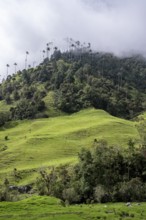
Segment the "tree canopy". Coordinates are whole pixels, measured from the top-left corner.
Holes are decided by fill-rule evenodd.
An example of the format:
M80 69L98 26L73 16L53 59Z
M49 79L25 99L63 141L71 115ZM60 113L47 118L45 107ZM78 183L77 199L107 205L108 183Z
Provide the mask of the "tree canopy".
M52 90L54 94L54 103L56 108L64 112L71 113L76 112L84 108L93 107L106 110L106 111L115 116L127 118L133 118L145 109L146 104L145 100L146 92L146 60L142 57L137 55L125 58L115 56L109 53L102 53L92 52L89 46L81 49L79 45L77 49L73 48L69 51L62 53L57 47L54 49L54 53L50 58L46 57L41 64L34 68L25 69L7 77L7 79L2 82L0 86L0 100L5 100L8 105L12 104L14 109L11 109L11 119L35 118L38 113L46 111L49 106L47 102L44 102L44 97ZM29 113L20 112L22 103Z

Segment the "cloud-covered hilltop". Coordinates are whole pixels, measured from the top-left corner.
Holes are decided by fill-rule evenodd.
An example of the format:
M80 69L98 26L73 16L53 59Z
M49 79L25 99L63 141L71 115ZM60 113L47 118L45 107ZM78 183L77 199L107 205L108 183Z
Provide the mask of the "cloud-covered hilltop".
M93 48L102 51L109 51L118 54L123 54L131 52L134 52L146 54L145 47L146 49L146 40L145 42L146 34L145 28L146 12L146 1L144 0L96 0L75 0L71 1L65 0L19 0L8 0L4 1L0 1L0 51L1 49L0 58L0 72L3 76L6 72L6 65L8 62L11 66L11 72L15 69L13 63L17 62L19 68L23 68L25 64L25 52L26 50L30 51L29 60L31 66L34 61L39 63L42 58L42 51L45 47L47 42L53 41L55 46L64 47L64 38L69 37L84 42L91 42Z

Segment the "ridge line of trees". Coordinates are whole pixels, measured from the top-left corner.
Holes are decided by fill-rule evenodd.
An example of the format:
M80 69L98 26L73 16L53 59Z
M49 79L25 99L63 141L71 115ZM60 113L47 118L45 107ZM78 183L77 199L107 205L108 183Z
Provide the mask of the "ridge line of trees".
M139 56L135 56L127 58L120 58L108 53L102 53L92 52L90 43L88 44L81 44L72 40L69 45L70 45L70 51L62 52L56 47L54 48L54 52L50 57L50 43L47 44L48 52L47 56L39 66L33 68L33 67L19 71L11 76L8 75L7 79L0 84L0 100L5 101L7 105L12 106L9 112L10 116L10 120L41 117L50 117L47 113L50 104L44 99L50 92L53 94L52 98L54 107L64 112L73 113L85 108L92 107L104 110L115 116L131 119L145 110L146 102L145 103L146 90L145 86L146 80L146 60ZM24 107L26 114L21 109L22 104ZM18 66L14 63L15 68Z

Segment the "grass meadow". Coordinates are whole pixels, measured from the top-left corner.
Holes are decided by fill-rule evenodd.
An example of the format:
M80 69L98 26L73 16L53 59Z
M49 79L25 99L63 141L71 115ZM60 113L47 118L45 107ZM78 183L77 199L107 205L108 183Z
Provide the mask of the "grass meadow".
M106 220L146 220L146 203L136 204L138 203L132 203L130 207L128 207L123 203L103 204L83 205L61 206L59 199L43 196L44 197L34 196L18 202L6 202L0 203L0 219L5 220L11 219L12 220L93 220L97 219Z
M23 173L23 182L31 182L35 178L37 170L43 168L41 167L54 166L66 163L74 163L77 159L78 152L84 147L90 147L93 145L94 139L100 140L101 139L107 140L110 145L119 145L125 147L130 138L134 138L138 144L139 136L134 122L114 117L102 110L89 109L87 110L83 110L74 114L66 116L53 117L44 119L30 120L18 121L7 123L0 131L0 178L2 181L5 177L10 175L14 168Z

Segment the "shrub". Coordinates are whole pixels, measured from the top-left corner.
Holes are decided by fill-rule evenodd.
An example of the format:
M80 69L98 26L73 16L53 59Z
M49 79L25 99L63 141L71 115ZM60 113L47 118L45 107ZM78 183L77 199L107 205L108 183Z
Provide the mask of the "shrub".
M132 201L143 201L145 197L146 193L145 189L145 185L143 184L139 178L134 178L129 181L130 182L125 182L121 183L121 188L120 186L119 192L120 200L125 202Z
M69 204L78 203L80 199L78 194L77 193L74 188L67 188L69 189L64 189L63 192L63 198L66 202L67 200Z
M106 193L104 187L101 185L97 185L95 188L94 193L94 197L95 201L100 203L103 199Z
M8 136L5 136L5 139L6 141L9 140Z

